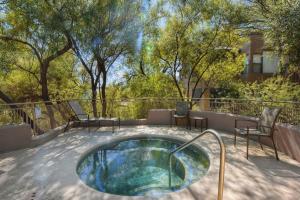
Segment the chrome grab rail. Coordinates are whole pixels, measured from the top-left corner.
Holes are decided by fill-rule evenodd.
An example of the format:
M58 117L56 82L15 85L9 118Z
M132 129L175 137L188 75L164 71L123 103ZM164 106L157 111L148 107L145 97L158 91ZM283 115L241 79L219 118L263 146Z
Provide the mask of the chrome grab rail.
M222 200L223 198L224 183L225 163L225 155L226 149L225 151L225 146L221 137L219 133L214 130L210 129L204 131L194 138L178 147L174 150L169 153L169 187L171 187L171 159L173 154L184 149L190 145L196 140L201 137L209 133L215 136L220 146L220 160L219 173L218 192L218 200Z

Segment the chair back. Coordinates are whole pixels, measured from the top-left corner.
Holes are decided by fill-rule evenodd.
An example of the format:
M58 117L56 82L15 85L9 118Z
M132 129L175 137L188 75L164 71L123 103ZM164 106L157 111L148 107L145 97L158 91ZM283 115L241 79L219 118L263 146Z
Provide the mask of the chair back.
M179 115L183 116L188 115L189 109L189 102L185 102L186 101L182 102L177 102L176 105L176 114Z
M60 112L63 118L67 121L71 118L74 117L74 113L68 102L62 101L64 102L60 102L57 104L57 108L61 111ZM76 118L78 117L76 116L75 116Z
M265 108L264 108L260 118L260 128L263 133L272 135L274 131L275 124L281 111L281 109L279 108L274 108L272 109L267 107Z
M83 110L81 106L78 101L72 100L70 101L68 101L68 103L71 108L76 115L79 120L83 120L87 118L87 115Z

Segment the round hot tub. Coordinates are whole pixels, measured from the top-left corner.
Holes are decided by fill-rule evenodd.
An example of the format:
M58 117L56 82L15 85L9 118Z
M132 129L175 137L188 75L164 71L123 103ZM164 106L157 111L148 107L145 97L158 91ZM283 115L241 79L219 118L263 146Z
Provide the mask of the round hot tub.
M174 154L170 163L169 156L169 152L182 144L183 141L150 136L152 137L143 137L133 138L111 142L111 143L102 145L92 150L83 157L79 162L77 168L77 172L81 180L89 186L99 191L112 194L131 196L156 196L165 193L180 190L197 181L207 173L210 164L208 154L202 148L192 145L185 149Z

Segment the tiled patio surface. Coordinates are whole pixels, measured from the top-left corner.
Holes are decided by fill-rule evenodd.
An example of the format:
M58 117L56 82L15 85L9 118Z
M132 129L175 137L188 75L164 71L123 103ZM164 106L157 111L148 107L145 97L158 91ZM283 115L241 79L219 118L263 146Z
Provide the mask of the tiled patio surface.
M73 129L67 133L59 136L53 140L39 147L32 149L21 150L4 154L0 154L0 199L5 200L22 199L26 200L83 199L153 199L150 197L123 197L115 195L111 195L95 191L82 183L77 176L75 170L78 160L82 154L93 146L102 142L108 141L115 137L136 135L143 134L162 134L180 137L190 139L198 134L198 130L189 131L179 128L139 126L137 127L124 127L114 133L104 129L97 130L93 129L89 134L86 129ZM300 163L295 161L280 153L280 161L276 161L273 151L265 146L264 151L262 151L257 143L253 142L250 143L250 157L248 161L245 156L245 140L238 137L238 148L233 147L233 138L231 134L221 133L225 143L227 152L224 196L224 200L237 199L235 200L254 199L275 200L279 199L288 200L300 199ZM205 136L198 143L209 151L213 157L212 163L212 167L207 176L203 177L200 181L181 191L162 196L161 199L176 199L180 200L197 199L216 199L217 195L218 167L218 161L219 148L217 143L212 136Z

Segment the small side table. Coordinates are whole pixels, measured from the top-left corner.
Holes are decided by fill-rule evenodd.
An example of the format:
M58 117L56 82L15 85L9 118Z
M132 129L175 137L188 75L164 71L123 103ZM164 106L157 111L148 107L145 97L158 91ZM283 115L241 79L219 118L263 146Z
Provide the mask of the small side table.
M98 119L99 121L99 129L101 126L101 121L106 121L107 123L107 121L111 122L112 130L113 134L114 132L116 123L118 123L119 128L120 130L120 118L100 118Z
M195 129L197 126L197 120L200 121L201 127L200 125L201 129L201 131L202 133L203 123L205 124L205 129L209 128L208 127L208 118L204 117L191 116L189 117L190 121L190 131L191 129L192 120L194 120L195 124Z

